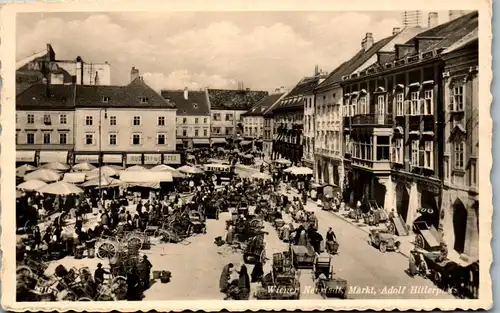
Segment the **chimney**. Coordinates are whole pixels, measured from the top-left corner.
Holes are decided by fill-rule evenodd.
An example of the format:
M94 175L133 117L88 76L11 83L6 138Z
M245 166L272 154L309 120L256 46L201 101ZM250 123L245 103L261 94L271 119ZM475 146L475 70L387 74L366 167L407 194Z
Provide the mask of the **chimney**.
M94 83L95 81L95 85L99 85L100 83L100 81L99 76L97 71L96 70L95 78Z
M365 37L362 41L362 47L364 51L366 51L372 47L374 42L373 35L372 33L366 33Z
M398 34L401 30L399 27L394 27L392 33L392 35L394 35Z
M187 100L188 100L189 93L188 92L188 87L185 87L184 90L184 99Z
M131 82L135 80L135 79L139 77L139 70L134 67L132 67L130 74L130 80Z
M79 55L76 59L76 84L79 85L80 85L84 84L83 79L83 71L84 73L83 65L83 60ZM91 78L90 79L91 81Z
M317 77L319 74L319 69L318 65L315 65L314 73L314 77Z
M451 21L464 15L465 15L465 11L450 10L449 13L449 21Z
M433 28L437 26L438 26L438 13L436 12L430 12L428 15L428 28Z

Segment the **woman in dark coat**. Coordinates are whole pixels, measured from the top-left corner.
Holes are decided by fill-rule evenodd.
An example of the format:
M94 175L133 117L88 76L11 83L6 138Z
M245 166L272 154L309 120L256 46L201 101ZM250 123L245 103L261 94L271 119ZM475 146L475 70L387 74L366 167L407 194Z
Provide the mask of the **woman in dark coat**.
M250 279L245 265L242 265L240 270L239 273L239 278L238 287L240 291L240 297L239 295L240 300L248 300L250 295Z
M264 274L263 267L263 265L259 260L255 265L252 271L251 276L251 282L254 283L260 281L260 280Z

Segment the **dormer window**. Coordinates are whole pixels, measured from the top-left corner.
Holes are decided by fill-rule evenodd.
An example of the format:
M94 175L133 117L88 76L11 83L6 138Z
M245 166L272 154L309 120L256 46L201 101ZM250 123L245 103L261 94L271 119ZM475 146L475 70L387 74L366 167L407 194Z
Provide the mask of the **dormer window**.
M109 97L106 97L106 96L102 98L102 102L105 103L109 103Z
M140 100L141 103L144 104L148 103L148 98L146 97L141 97Z
M198 104L196 103L191 104L193 105L193 108L197 109L198 108Z

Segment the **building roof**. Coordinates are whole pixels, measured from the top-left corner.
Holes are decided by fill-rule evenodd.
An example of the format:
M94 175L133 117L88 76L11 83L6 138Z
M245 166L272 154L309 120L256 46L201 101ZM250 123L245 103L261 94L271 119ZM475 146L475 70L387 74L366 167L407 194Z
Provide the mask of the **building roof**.
M272 94L267 97L263 99L255 105L247 112L242 115L245 116L262 116L285 94L283 93L274 93L276 94Z
M478 28L475 28L474 30L465 36L461 39L450 46L443 51L443 54L449 53L453 52L462 48L464 48L474 43L478 43Z
M207 95L205 91L188 91L188 97L187 101L184 97L184 90L161 90L161 96L172 104L177 108L177 115L183 115L187 116L196 115L210 115L210 110Z
M343 76L350 74L362 65L393 39L396 35L392 35L394 36L387 37L376 42L366 51L362 49L355 54L351 59L343 63L334 70L329 75L316 89L320 89L327 86L334 84L341 81Z
M266 91L240 90L208 89L208 92L211 110L248 110L257 103L265 97L270 94Z
M16 101L16 109L35 109L66 108L70 109L75 107L88 108L160 108L176 108L152 89L139 78L137 78L129 84L125 86L80 85L51 85L47 88L46 84L37 84L30 87L18 95ZM143 97L148 100L144 104L142 101Z
M302 96L313 91L320 81L320 76L314 77L308 77L304 78L276 105L273 109L273 111L286 109L290 109L299 108L303 107L303 100L298 96Z

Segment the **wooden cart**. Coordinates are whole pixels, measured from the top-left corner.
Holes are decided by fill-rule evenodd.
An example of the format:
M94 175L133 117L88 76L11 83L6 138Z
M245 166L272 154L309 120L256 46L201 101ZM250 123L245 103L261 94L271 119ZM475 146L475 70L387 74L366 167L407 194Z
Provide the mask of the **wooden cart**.
M413 229L416 234L415 241L415 247L418 248L423 249L427 251L439 251L441 247L440 244L441 236L434 226L428 224L424 221L413 222Z
M243 258L244 262L249 264L253 264L259 261L263 264L266 262L266 256L265 243L263 238L258 238L261 236L255 236L250 239L245 249L243 254Z
M332 256L327 253L323 253L317 257L314 264L314 278L316 282L316 291L321 294L325 298L338 298L347 299L347 288L348 290L347 280L337 277L333 277L332 262Z
M369 241L371 245L377 247L383 254L388 250L399 252L400 243L395 237L392 233L387 230L379 229L371 229L369 236Z
M314 268L313 267L315 256L314 249L310 245L306 246L296 245L290 245L290 253L294 267L298 269L303 268L310 269Z

